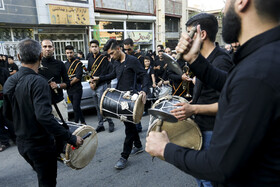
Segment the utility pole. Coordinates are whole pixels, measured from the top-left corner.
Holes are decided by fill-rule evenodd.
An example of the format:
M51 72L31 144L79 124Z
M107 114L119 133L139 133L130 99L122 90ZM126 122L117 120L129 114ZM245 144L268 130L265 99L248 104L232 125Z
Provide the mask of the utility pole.
M164 46L165 48L165 0L156 0L156 18L157 16L156 23L156 46L160 44Z

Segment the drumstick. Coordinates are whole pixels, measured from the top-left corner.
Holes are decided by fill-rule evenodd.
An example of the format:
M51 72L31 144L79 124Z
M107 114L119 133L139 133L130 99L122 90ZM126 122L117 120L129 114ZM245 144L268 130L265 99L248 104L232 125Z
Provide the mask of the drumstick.
M91 133L93 132L89 132L81 138L84 140L93 134ZM71 146L72 150L75 150L77 148L73 146L73 145Z
M187 35L189 35L191 39L195 36L194 35L197 31L197 26L194 26L191 30L189 34ZM179 60L182 56L184 54L179 53L176 55L176 59Z

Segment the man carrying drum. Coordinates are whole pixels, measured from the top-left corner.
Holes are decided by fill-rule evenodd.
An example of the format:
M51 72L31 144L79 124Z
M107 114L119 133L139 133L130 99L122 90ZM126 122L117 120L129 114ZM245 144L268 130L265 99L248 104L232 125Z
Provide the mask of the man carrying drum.
M52 114L51 99L50 89L48 83L45 79L38 75L38 70L42 56L41 53L42 48L39 42L29 39L21 41L18 45L18 58L21 62L22 66L18 73L8 78L4 86L4 114L9 120L13 121L15 131L18 149L23 158L30 164L37 174L39 186L56 186L57 168L57 156L55 146L55 138L58 138L68 142L68 143L78 147L83 144L82 138L78 136L74 136L57 122Z
M125 54L120 48L120 46L115 39L111 39L107 41L104 47L104 51L105 51L115 60L114 64L114 68L111 74L103 76L97 77L93 77L93 80L98 80L101 82L111 80L117 77L118 83L116 89L123 91L132 91L137 93L136 80L142 80L142 90L139 94L143 94L143 101L145 104L146 98L146 94L148 91L148 77L143 67L136 57ZM130 154L135 154L143 151L143 149L138 132L137 133L136 125L132 123L128 122L124 122L126 135L123 147L123 152L121 153L121 157L114 167L117 169L124 169L127 163L127 160ZM134 143L135 147L132 149Z

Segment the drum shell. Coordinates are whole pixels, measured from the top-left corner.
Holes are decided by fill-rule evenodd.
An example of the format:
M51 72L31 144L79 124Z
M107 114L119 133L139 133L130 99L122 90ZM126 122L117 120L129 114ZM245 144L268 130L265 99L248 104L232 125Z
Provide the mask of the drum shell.
M119 119L123 121L131 122L136 124L140 122L144 111L144 105L142 101L142 95L139 95L137 99L133 101L133 100L122 97L126 93L115 89L109 88L103 93L100 104L100 112L103 117L110 117ZM123 108L122 104L125 104L126 107Z

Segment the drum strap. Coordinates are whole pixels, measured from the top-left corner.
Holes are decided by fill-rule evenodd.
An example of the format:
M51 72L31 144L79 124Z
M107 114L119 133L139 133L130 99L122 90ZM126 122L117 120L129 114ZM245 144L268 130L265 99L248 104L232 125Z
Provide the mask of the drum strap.
M70 72L71 68L75 63L76 62L80 59L77 59L73 61L70 66L67 73L69 75L73 75L77 68L80 63L81 65L81 62L78 62L75 67L73 72L71 74Z
M95 74L99 67L102 63L103 61L106 57L105 55L101 60L97 67L94 71L94 72L91 73L91 77L92 76ZM91 71L93 67L99 58L100 56L101 58L101 54L95 61L91 68Z
M56 103L53 104L62 122L62 126L66 129L69 129L68 125L66 124L59 109Z

